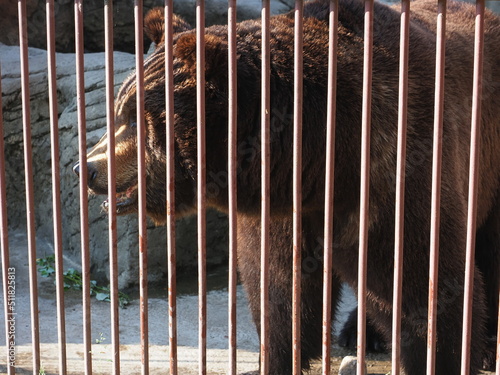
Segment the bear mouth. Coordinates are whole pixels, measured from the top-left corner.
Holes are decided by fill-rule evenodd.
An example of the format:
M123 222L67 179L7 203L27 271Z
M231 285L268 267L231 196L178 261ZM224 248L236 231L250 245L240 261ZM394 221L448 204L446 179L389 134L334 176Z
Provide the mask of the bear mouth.
M137 185L129 187L125 192L117 192L115 197L116 205L116 215L124 215L133 212L137 211L137 200L138 196ZM101 207L104 212L109 214L110 205L109 202L109 198L105 199L101 205Z

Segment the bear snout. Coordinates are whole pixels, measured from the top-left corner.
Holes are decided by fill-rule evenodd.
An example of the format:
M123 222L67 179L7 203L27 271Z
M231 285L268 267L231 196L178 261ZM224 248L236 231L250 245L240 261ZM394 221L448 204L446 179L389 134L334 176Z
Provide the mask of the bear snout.
M98 175L98 171L94 164L92 163L87 163L87 183L90 188L92 188L92 186ZM79 178L80 176L80 162L77 162L73 167L73 171Z
M73 167L72 169L75 174L79 177L80 169L80 165L78 161Z

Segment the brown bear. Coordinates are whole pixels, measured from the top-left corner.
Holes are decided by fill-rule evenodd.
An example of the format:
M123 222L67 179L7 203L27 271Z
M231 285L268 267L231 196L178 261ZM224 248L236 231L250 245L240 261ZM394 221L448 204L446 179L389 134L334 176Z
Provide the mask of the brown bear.
M436 374L459 374L460 362L467 206L473 58L474 9L468 4L449 2L447 18L443 160L437 336ZM407 148L402 336L402 362L406 375L425 374L427 325L435 59L435 0L412 1L410 36L408 130ZM368 317L377 332L389 343L391 332L398 93L398 76L400 11L382 4L375 4L371 148L371 172L367 290ZM322 258L327 90L328 0L315 0L304 5L303 205L302 364L305 370L312 359L321 356ZM271 18L271 201L270 374L291 374L292 152L293 70L293 13ZM339 12L338 69L335 167L334 260L333 301L337 300L341 280L356 288L359 217L360 156L364 8L361 0L341 0ZM500 266L500 20L487 11L482 109L480 179L472 338L470 374L478 374L489 338L496 333ZM247 291L255 323L259 327L260 221L260 132L261 20L239 22L237 29L238 69L238 256L240 277ZM191 213L196 204L196 38L186 23L176 17L174 38L176 207L178 215ZM221 177L227 173L227 26L213 26L206 29L206 110L207 186L207 204L223 211L227 210L227 186ZM166 220L165 185L165 80L163 11L157 10L146 16L146 31L157 47L145 63L145 114L147 130L147 213L159 225ZM136 144L136 76L132 76L123 84L116 101L118 214L137 211ZM93 193L107 194L105 138L88 154L88 186ZM342 340L349 341L348 328Z

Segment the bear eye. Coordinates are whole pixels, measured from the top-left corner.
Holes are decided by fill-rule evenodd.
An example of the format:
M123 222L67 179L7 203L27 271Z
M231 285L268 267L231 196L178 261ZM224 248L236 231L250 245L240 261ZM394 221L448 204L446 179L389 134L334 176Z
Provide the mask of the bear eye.
M135 122L130 122L130 126L133 127L137 127L137 123Z

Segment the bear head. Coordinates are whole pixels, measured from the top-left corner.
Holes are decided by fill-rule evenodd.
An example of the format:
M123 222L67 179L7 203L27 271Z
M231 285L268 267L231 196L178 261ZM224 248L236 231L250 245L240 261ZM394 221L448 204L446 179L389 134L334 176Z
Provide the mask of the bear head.
M196 206L197 145L196 52L196 33L182 18L173 15L173 63L174 109L176 208L177 213L181 215L193 211ZM147 213L157 225L166 221L166 133L167 105L166 101L165 28L163 9L158 8L149 12L145 19L145 32L156 45L154 52L144 60L144 115L146 139L146 177ZM123 83L118 93L115 103L115 118L116 208L117 214L121 215L136 212L138 208L137 117L137 85L136 74L132 73ZM226 27L211 27L212 32L205 35L205 65L206 125L207 139L215 140L222 145L226 144L227 134L227 57ZM87 154L87 171L89 194L108 195L108 177L107 173L108 157L108 133ZM225 160L216 161L218 171L222 171L227 169ZM109 198L101 205L106 212L109 208ZM80 173L80 163L74 166L75 172Z

